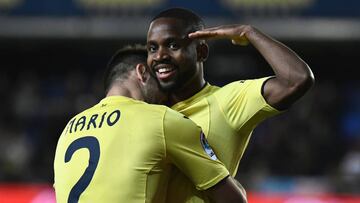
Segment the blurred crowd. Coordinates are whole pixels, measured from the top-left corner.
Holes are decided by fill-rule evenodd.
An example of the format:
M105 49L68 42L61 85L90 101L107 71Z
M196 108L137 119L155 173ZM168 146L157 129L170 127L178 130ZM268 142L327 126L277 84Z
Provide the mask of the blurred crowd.
M68 120L77 113L85 109L98 102L100 98L99 93L101 93L101 80L93 81L91 77L83 72L70 71L61 75L42 75L28 71L17 74L7 75L5 71L1 73L1 85L0 93L2 100L0 120L0 181L41 181L52 182L52 163L57 140Z

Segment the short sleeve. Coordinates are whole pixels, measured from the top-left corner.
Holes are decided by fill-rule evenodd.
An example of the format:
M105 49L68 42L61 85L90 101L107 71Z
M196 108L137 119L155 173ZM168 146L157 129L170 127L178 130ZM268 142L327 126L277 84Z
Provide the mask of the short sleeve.
M166 113L164 119L164 132L166 147L167 158L183 173L193 182L197 189L202 190L210 188L229 175L228 171L223 164L219 161L211 148L208 144L205 137L202 132L200 127L199 127L189 119L180 114L170 109Z
M218 90L215 94L216 99L218 103L229 123L234 129L239 130L245 124L250 121L254 126L266 118L279 113L279 111L268 104L264 98L261 92L265 81L271 77L264 77L264 78L249 80L244 80L233 82L225 86Z

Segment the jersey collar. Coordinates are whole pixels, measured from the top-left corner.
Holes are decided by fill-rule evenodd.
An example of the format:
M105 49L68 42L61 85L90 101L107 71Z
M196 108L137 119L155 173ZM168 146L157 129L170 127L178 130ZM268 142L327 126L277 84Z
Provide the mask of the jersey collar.
M109 96L104 98L100 101L99 105L100 103L100 105L105 104L112 103L123 102L134 101L138 101L131 98L123 96Z
M212 93L213 87L213 86L208 83L206 83L206 85L198 92L189 98L185 100L181 101L177 103L172 106L171 107L171 108L176 110L177 109L181 109L185 106L189 106L191 104L195 103Z

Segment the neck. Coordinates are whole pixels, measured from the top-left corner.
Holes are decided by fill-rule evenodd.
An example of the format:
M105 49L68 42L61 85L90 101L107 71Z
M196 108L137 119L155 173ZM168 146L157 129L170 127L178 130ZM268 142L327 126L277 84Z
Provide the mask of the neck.
M203 88L206 84L206 82L202 76L200 79L196 80L191 80L187 83L183 85L183 87L176 90L171 93L169 97L169 102L168 106L171 106L177 103L185 100L191 97L203 89ZM198 75L197 78L199 78Z
M123 96L139 100L143 101L143 97L140 91L136 91L140 88L134 86L134 84L126 81L122 82L119 81L115 83L117 84L113 84L106 96L106 97L113 96Z

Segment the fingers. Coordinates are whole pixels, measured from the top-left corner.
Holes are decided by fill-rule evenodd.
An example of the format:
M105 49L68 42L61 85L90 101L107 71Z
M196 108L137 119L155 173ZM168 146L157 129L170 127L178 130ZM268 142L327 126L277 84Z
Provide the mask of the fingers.
M243 32L239 35L232 35L228 33L221 31L213 29L214 30L204 30L198 31L191 33L189 33L188 37L191 39L202 39L206 40L211 39L230 39L231 41L234 45L246 46L250 43L249 42L245 36Z
M189 35L190 38L211 38L215 37L220 38L231 38L235 36L237 36L242 32L239 32L239 28L241 28L241 25L240 27L235 25L226 25L224 26L220 26L208 28L191 33Z
M224 26L218 26L216 27L212 27L201 30L199 30L195 32L188 34L189 38L199 38L203 39L216 38L222 38L226 36L227 35L226 31L228 30L224 29Z
M217 37L219 34L216 32L212 31L200 30L202 31L198 31L190 33L189 33L188 37L191 39L207 39Z
M246 29L249 26L239 25L227 25L223 26L213 27L201 30L195 32L189 33L188 37L191 39L205 39L203 40L212 39L230 39L233 44L236 45L245 46L249 44L249 42L245 35Z
M213 28L209 28L202 30L197 31L195 32L189 33L188 37L192 39L220 39L231 38L231 32L229 32L229 30L224 29L220 27L215 27Z

